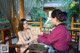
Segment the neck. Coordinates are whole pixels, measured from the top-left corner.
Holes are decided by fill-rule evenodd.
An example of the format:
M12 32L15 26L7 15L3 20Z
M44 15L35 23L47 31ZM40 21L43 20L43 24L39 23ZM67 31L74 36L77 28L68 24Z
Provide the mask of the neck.
M26 30L27 30L27 28L23 29Z
M62 23L63 22L58 22L57 21L56 26Z

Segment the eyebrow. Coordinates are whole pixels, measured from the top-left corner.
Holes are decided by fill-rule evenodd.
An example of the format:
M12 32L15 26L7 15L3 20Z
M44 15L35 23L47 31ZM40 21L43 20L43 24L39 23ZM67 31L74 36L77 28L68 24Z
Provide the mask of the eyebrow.
M28 24L28 22L23 22L26 23Z

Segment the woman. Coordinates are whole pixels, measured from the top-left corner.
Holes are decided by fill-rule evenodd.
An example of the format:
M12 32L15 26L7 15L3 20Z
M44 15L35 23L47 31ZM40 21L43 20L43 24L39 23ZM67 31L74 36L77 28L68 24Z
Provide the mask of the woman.
M46 34L42 32L40 33L38 37L41 42L48 45L52 46L58 53L68 53L69 48L68 44L70 41L71 40L70 35L68 32L68 31L64 23L62 22L67 20L67 13L65 12L60 11L62 10L57 9L55 10L53 10L51 14L51 19L53 24L56 26L55 29L52 30L50 34Z
M29 27L28 29L28 24L26 20L25 19L21 19L19 23L18 30L18 35L19 39L17 43L18 44L22 44L23 46L19 49L21 49L21 53L23 53L25 50L34 39L32 39L32 37Z

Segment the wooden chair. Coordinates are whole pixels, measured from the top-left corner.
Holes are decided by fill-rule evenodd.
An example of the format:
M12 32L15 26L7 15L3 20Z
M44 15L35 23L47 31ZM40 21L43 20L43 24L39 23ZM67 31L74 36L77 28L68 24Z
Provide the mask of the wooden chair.
M6 28L0 29L2 36L2 42L0 44L6 44L6 42L9 42L9 51L15 48L19 48L17 49L18 51L18 53L20 53L20 49L21 45L13 44L12 43L12 39L16 37L14 36L12 36L11 29L11 27ZM13 50L13 52L14 52L14 51ZM12 52L11 51L11 53L12 53Z
M29 26L30 30L31 30L32 38L37 38L38 35L41 31L42 33L42 19L41 17L40 22L28 22L28 24L38 24L40 26ZM33 42L38 43L36 41Z
M70 34L71 34L71 38L72 38L69 44L71 50L72 49L77 50L78 48L79 40L79 36L78 35L80 34L78 34L80 31L76 30L69 30Z

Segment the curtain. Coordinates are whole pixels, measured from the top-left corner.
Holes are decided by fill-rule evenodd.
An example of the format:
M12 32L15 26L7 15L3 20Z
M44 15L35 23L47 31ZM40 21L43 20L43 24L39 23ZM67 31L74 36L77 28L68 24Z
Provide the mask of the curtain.
M19 19L19 0L14 0L14 4L15 12L16 17Z
M24 0L24 5L25 9L24 13L25 11L25 19L29 13L34 5L35 3L35 1L33 0Z
M12 14L12 10L11 5L11 3L12 5L11 0L0 0L0 9L3 14L5 17L6 18L10 21L11 21Z
M13 34L14 36L14 31L12 21L12 0L0 0L0 9L2 13L5 17L5 19L6 17L9 22L11 27L11 31Z

